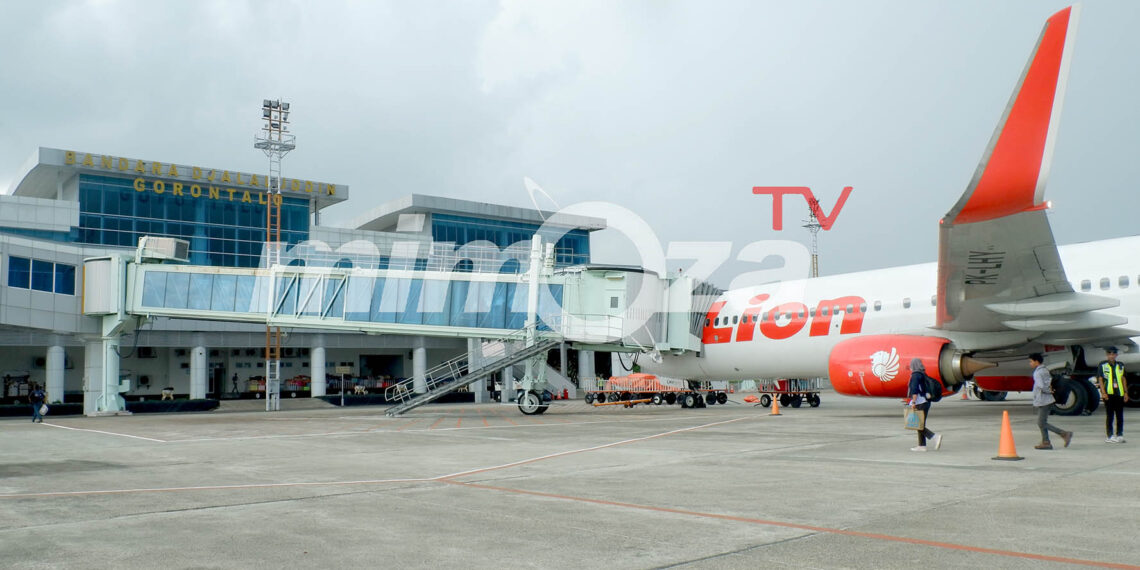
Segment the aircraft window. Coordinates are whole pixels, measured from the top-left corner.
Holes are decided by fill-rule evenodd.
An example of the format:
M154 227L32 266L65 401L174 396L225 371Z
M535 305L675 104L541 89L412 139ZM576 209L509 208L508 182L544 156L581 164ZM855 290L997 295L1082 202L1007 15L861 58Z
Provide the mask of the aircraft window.
M848 306L847 304L845 311L847 314L851 314L855 311L853 305L849 304Z
M712 324L709 319L706 319L705 323L705 327L709 327Z
M718 318L714 319L714 326L720 326L720 317L716 317Z
M1082 280L1080 284L1080 288L1081 290L1086 292L1091 290L1091 283L1090 281L1086 279L1087 280Z
M874 303L874 310L876 311L880 311L882 306L881 301L876 300Z
M766 321L768 318L768 312L763 312L760 316L760 320L762 321Z
M931 306L936 306L937 304L936 295L932 295L931 298Z
M1099 285L1101 290L1106 290L1110 288L1110 279L1106 277L1100 279Z
M834 314L838 314L840 311L840 307L838 306L832 306L832 313Z
M1129 287L1129 277L1127 276L1120 276L1118 282L1119 287L1121 288L1125 288Z
M906 308L910 308L911 304L911 300L909 297L903 299L903 307Z
M799 318L805 318L805 314L804 311L800 311L798 314Z
M859 307L859 311L863 313L867 312L868 307L866 303L861 303Z
M734 324L738 324L738 316L735 316L735 314L732 318L732 323Z
M820 308L822 316L829 316L829 307L825 306L824 306Z

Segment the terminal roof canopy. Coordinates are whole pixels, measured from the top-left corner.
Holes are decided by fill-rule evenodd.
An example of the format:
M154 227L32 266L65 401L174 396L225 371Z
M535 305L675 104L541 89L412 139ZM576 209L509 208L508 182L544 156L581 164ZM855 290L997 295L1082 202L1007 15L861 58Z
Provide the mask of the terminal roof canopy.
M540 226L555 213L528 208L524 208L451 198L415 194L411 194L382 205L359 217L351 222L351 227L361 230L396 232L401 215L440 213L480 218L530 222ZM592 231L604 229L607 223L604 219L585 216L569 215L559 215L559 226Z

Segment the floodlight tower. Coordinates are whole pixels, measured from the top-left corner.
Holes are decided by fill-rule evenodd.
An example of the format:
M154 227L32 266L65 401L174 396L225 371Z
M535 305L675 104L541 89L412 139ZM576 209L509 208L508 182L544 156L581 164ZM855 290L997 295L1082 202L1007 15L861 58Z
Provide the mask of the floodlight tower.
M262 118L264 125L255 139L255 148L262 150L269 159L269 171L266 183L266 232L264 252L265 268L270 270L270 285L268 291L265 362L265 379L266 411L280 410L280 375L281 329L270 325L270 319L276 306L276 292L274 268L280 265L282 244L280 227L282 196L281 162L284 156L296 147L294 135L288 132L290 103L279 100L264 99L262 107Z
M821 226L815 212L819 211L819 201L813 197L809 199L809 218L805 220L803 227L807 229L811 235L810 249L811 251L811 278L818 277L818 236Z

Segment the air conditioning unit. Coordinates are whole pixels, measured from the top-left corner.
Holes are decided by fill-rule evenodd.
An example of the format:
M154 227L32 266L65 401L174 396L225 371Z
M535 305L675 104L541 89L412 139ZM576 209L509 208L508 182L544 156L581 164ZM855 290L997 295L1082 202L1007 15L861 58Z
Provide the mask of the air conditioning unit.
M220 351L216 349L211 349L209 352L209 357L219 357L220 355Z
M185 263L189 261L189 241L169 237L141 236L139 240L136 256L138 262L157 261L176 261Z
M180 348L175 350L175 356L182 357L186 356L188 350Z
M141 359L149 359L157 357L156 351L154 347L148 347L144 346L138 348L137 353L137 357Z

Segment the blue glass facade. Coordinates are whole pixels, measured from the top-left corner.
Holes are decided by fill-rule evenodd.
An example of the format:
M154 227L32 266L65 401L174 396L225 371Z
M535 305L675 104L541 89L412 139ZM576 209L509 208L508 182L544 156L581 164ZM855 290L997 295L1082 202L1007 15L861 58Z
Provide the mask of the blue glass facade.
M514 221L484 219L446 214L434 213L431 217L432 240L439 242L453 242L458 246L477 241L487 241L502 249L512 245L522 243L529 251L529 243L534 233L539 233L540 225ZM590 261L589 240L588 231L581 229L570 229L557 240L555 247L555 266L560 267L571 265L585 264ZM554 238L547 231L543 231L544 237Z
M76 267L72 265L36 259L32 259L15 256L8 256L8 287L20 288L67 295L75 295L75 283Z
M278 313L283 315L314 316L350 321L502 329L519 329L525 324L528 283L450 280L403 277L339 277L324 278L303 276L297 279L279 278L277 282ZM146 307L233 312L264 313L268 297L268 278L261 276L148 271L143 280L142 306ZM561 284L549 284L550 295L540 295L539 314L561 314L562 290Z
M222 191L214 198L204 186L199 197L191 197L186 190L181 197L168 190L158 194L149 187L141 192L130 179L82 174L79 179L80 222L77 239L81 243L134 247L141 235L173 237L190 241L190 264L219 266L258 267L265 238L265 204L242 202L242 192L233 194ZM309 238L309 204L305 198L284 197L281 207L282 240L291 245Z

